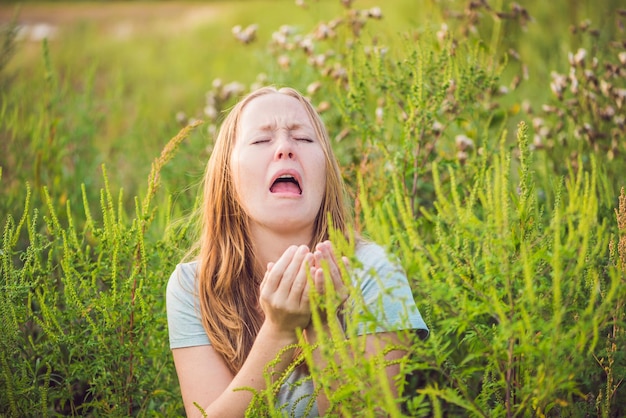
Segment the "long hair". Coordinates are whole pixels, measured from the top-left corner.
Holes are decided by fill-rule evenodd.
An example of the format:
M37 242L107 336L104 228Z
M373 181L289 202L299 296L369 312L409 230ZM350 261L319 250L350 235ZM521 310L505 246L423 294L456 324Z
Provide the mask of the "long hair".
M330 140L323 122L308 100L295 90L288 88L276 89L272 87L265 87L251 93L235 105L225 119L219 131L212 154L208 162L204 179L201 235L199 244L198 289L202 322L214 349L223 356L230 370L235 373L239 370L247 357L264 319L259 303L259 286L265 270L255 255L255 249L250 238L249 220L237 196L230 166L230 160L242 111L249 102L262 95L279 93L288 95L299 100L308 114L322 147L326 161L326 189L314 225L310 248L329 238L329 218L334 228L347 237L351 217L346 202L345 190L339 167L332 151Z

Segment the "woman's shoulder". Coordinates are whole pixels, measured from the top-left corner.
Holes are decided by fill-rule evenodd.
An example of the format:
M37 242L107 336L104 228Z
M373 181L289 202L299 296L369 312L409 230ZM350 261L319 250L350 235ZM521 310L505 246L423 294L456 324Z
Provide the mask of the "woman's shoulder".
M390 267L396 264L391 262L388 252L380 245L371 241L361 240L357 245L355 251L355 257L361 264L363 269L366 270L373 268L377 269L383 267Z
M378 244L372 241L361 239L358 243L356 247L355 252L356 257L360 260L376 259L383 258L387 258L387 254L384 248Z
M167 286L167 293L170 295L191 294L195 293L195 285L198 262L194 260L190 262L182 262L177 265L171 274Z

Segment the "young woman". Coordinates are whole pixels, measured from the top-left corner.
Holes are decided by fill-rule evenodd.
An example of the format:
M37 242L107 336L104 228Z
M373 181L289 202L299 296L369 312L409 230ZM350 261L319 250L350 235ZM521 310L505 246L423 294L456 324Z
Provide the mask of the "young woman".
M265 368L288 346L298 342L298 330L303 330L309 345L317 340L319 331L311 325L311 292L338 295L335 308L327 308L323 326L340 323L342 305L348 293L341 274L343 260L337 260L329 236L329 217L334 228L348 237L350 221L342 179L323 122L308 101L295 90L266 87L253 92L238 103L223 122L207 167L204 182L203 220L198 258L192 262L179 264L171 276L167 289L167 309L170 343L186 411L189 416L201 416L200 406L209 417L242 417L252 399L252 391L237 388L265 389ZM388 344L401 344L397 331L410 329L428 332L412 297L407 279L395 265L390 263L379 246L359 241L355 254L362 267L352 269L350 279L361 291L363 300L380 318L375 328L359 327L367 356L385 353L385 359L398 359L407 353L403 350L385 350ZM278 402L295 416L323 416L330 404L324 391L315 391L315 383L293 384L306 378L307 368L298 366L278 393ZM288 368L294 356L283 353L271 369L277 376ZM385 369L391 383L399 370L396 364ZM314 360L322 362L321 355L314 352ZM326 290L325 283L334 286L333 292Z

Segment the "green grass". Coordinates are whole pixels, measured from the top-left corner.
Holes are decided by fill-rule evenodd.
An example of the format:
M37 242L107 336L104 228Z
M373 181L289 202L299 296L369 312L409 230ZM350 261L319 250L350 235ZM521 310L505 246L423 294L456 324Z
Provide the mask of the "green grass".
M221 94L214 81L241 82L247 91L263 72L268 83L290 85L304 92L314 80L322 83L312 102L331 106L322 114L333 138L353 200L359 231L391 249L400 259L412 283L416 300L432 331L430 339L414 346L415 355L407 365L406 407L412 416L619 416L624 413L625 329L626 202L619 190L624 187L624 123L603 113L609 107L623 115L616 95L626 87L626 74L606 69L619 62L625 37L619 23L626 20L617 0L597 2L523 2L532 19L498 17L493 11L512 13L514 2L499 0L468 15L465 1L355 1L351 10L382 6L383 20L368 19L361 34L339 25L336 38L314 42L316 54L333 51L327 76L310 64L302 49L286 50L271 44L272 33L287 23L306 36L321 22L351 17L338 1L308 1L306 10L289 1L256 1L189 3L22 3L23 15L38 11L64 22L70 14L93 17L66 21L55 38L44 42L17 41L15 54L0 71L0 324L0 416L72 415L181 415L182 404L167 343L163 295L166 278L191 243L198 185L210 152L215 121L203 113L207 94ZM345 384L333 399L349 413L363 412L378 403L375 364L345 373ZM568 53L586 48L587 61L573 70L581 82L576 93L568 85L560 102L550 89L551 73L569 74ZM155 184L153 160L192 118L206 121L177 138ZM258 24L257 40L244 46L231 35L232 26ZM200 7L212 16L200 24L179 12L159 7ZM273 413L269 392L255 397L257 412ZM381 401L390 415L402 415L386 396ZM287 55L293 64L287 71L277 64L278 55ZM4 3L0 16L9 20L16 5ZM232 97L215 105L221 113L235 102ZM601 82L582 83L585 69ZM457 142L459 134L473 141L465 150ZM444 21L450 30L446 39L438 37ZM585 132L585 123L601 134L598 138ZM345 70L345 79L332 76L339 67ZM115 9L129 14L122 18L109 13ZM580 23L590 19L590 28L582 32ZM364 52L386 47L386 54Z

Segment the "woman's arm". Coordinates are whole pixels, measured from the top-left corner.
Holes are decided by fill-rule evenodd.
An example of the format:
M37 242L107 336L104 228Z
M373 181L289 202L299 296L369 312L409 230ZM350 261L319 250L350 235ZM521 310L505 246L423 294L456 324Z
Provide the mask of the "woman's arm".
M261 328L249 355L241 369L237 374L233 376L222 357L211 345L174 349L172 351L187 417L201 417L202 413L199 408L194 405L194 401L202 408L208 417L243 417L254 393L247 390L235 390L244 387L260 390L265 389L265 382L264 371L266 367L286 345L296 343L296 332L286 333L273 329L266 321ZM274 371L281 371L286 369L292 359L293 353L289 350L283 354L281 360L275 367Z
M247 390L236 390L244 387L260 390L265 388L265 371L267 364L274 360L283 348L297 342L296 330L305 328L310 320L310 309L308 296L307 275L308 265L312 263L312 256L306 246L288 248L278 261L269 265L260 288L260 302L265 318L249 354L240 370L233 376L221 355L211 345L174 349L173 354L187 416L202 416L202 412L195 406L194 402L201 406L208 417L239 417L243 416L254 394ZM287 368L293 357L293 352L287 350L273 370L278 375Z

